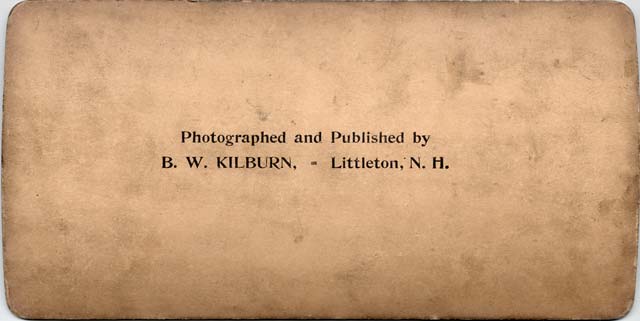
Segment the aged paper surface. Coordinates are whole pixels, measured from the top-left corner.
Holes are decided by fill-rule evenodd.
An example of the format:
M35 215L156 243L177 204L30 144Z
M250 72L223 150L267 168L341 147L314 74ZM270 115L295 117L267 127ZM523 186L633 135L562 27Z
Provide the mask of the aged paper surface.
M8 305L19 317L44 318L612 318L624 315L633 303L636 259L638 182L638 115L636 42L633 16L624 5L612 2L464 3L243 3L238 2L124 1L38 1L21 3L11 12L7 33L2 164L5 281Z

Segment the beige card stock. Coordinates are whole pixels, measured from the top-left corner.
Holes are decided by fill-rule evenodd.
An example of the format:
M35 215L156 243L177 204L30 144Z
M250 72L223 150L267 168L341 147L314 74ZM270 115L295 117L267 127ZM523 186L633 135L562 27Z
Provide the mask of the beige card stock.
M612 318L623 316L632 305L635 287L638 184L638 79L634 17L624 5L613 2L406 2L401 3L114 1L28 1L15 6L9 18L6 47L2 158L4 275L8 305L16 315L28 318Z

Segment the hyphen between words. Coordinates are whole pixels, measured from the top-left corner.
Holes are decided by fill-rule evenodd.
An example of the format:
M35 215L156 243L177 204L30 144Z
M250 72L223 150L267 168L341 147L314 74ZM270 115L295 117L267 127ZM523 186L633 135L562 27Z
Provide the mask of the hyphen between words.
M253 134L221 134L214 131L207 134L200 133L196 131L181 131L181 143L192 143L197 144L202 143L221 144L227 146L233 146L239 144L245 144L253 146L261 144L284 144L288 142L287 137L287 132L283 131L279 133L267 133L263 131ZM405 144L405 132L396 133L372 132L368 131L356 132L355 131L349 132L331 131L329 142L333 144ZM323 143L323 132L318 132L314 134L294 134L293 143L308 144L314 144ZM414 131L411 136L413 144L418 144L422 147L427 147L431 135L418 133Z

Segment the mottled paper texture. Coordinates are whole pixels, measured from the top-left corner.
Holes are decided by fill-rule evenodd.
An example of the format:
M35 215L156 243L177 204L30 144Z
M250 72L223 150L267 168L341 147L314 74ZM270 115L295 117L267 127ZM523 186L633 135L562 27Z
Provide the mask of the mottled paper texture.
M9 18L6 48L2 164L4 273L8 305L16 315L26 318L612 318L623 316L633 304L637 238L638 170L638 79L634 17L623 4L612 2L386 2L362 3L284 2L88 1L25 1L14 8ZM286 132L287 143L225 144L182 142L183 132L245 134ZM404 144L330 143L331 132L405 133ZM216 162L219 156L247 165L247 156L289 159L296 168L225 168ZM343 158L398 159L405 169L339 167ZM294 134L320 134L323 142L293 143ZM411 142L412 132L430 134L429 144L422 147ZM200 156L207 168L189 168L185 157ZM408 168L410 157L421 157L426 169ZM433 157L443 157L443 163L432 164Z

